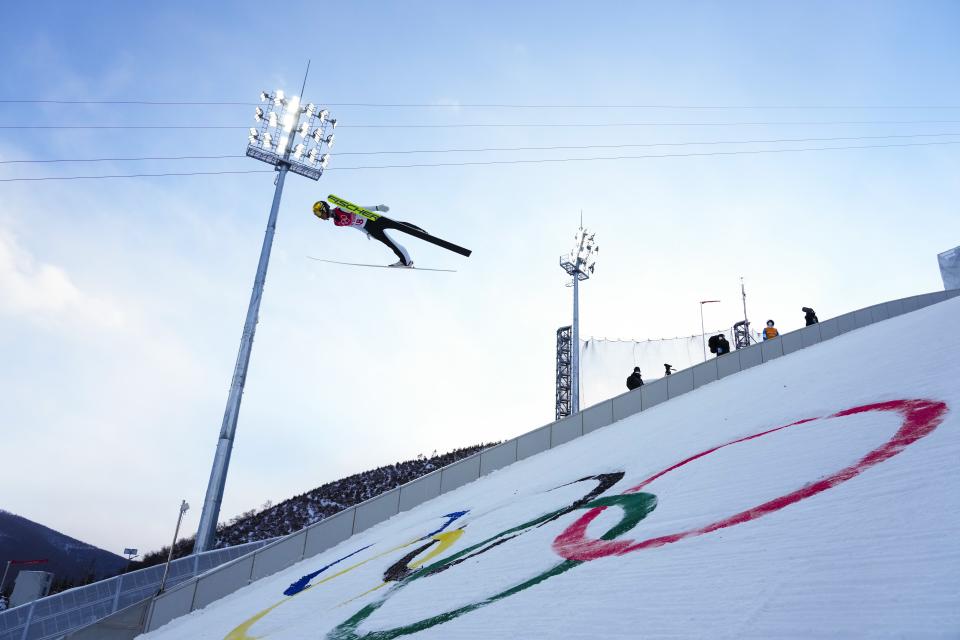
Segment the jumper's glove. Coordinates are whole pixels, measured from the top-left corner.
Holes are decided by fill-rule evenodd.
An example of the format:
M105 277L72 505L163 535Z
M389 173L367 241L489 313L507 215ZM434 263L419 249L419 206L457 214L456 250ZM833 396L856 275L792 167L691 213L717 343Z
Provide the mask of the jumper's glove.
M389 206L382 204L370 206L363 207L370 211L389 212Z

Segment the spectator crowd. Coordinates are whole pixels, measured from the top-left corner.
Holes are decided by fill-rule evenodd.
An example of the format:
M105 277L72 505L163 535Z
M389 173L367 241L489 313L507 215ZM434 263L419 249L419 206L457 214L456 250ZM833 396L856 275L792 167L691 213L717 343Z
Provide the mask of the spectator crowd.
M419 455L416 459L399 462L359 473L323 485L274 505L267 501L259 511L251 510L234 517L228 522L218 524L215 548L219 548L276 537L292 533L346 509L497 444L491 443L469 446L438 455L435 450L430 456ZM144 554L142 560L131 562L126 570L134 570L166 562L169 546L160 550ZM174 546L173 558L184 557L192 552L194 537L179 539Z

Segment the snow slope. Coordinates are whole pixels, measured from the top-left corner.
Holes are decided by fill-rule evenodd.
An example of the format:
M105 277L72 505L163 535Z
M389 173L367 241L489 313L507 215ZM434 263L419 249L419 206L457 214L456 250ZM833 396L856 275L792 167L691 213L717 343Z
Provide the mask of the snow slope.
M315 557L258 582L143 637L151 640L212 639L393 638L410 634L417 638L742 638L957 637L960 633L960 358L960 297L838 337L714 383L492 474L390 519Z

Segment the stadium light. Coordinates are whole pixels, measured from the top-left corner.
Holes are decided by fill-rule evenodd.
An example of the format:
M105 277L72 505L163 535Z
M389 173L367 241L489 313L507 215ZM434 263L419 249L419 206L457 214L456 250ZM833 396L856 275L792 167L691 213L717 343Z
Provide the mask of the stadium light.
M182 500L179 510L179 513L173 539L165 566L161 581L158 590L158 594L163 592L169 571L169 567L172 560L175 545L184 514L188 511L190 507L186 500Z
M240 344L238 356L227 401L193 552L200 553L213 547L214 540L248 367L285 178L288 171L318 181L329 161L329 150L333 140L332 131L336 121L329 118L329 111L311 103L301 108L301 95L288 98L281 89L272 94L266 91L260 93L261 105L254 110L255 127L250 128L246 155L276 167L275 190ZM295 145L292 140L298 132L303 140Z
M703 354L704 362L706 362L706 341L704 324L704 320L703 305L711 303L717 303L722 302L719 300L704 300L699 302L700 306L701 323L701 327L702 333L701 335L703 347Z
M560 266L572 277L573 297L573 315L571 343L571 357L572 355L570 388L571 410L573 414L579 412L579 287L579 281L589 279L594 272L596 261L595 254L600 250L594 240L596 234L591 234L583 227L582 222L575 237L574 247L568 255L560 257Z

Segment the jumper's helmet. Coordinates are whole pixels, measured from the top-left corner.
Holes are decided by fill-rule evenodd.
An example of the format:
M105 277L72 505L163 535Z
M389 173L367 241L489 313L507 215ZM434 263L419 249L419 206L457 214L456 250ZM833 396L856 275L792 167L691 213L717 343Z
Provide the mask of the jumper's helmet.
M321 200L314 203L313 208L313 214L323 220L327 220L330 216L330 210L329 206L327 202Z

